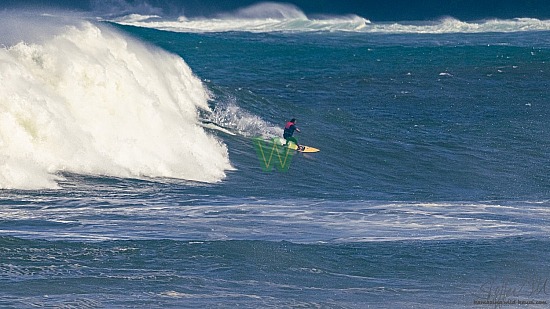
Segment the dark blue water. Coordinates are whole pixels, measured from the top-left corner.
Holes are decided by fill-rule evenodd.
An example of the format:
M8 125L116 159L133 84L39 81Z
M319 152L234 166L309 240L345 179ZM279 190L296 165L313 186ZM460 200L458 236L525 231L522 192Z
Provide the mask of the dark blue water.
M283 126L285 119L297 118L303 131L299 138L303 143L320 147L323 151L316 155L297 158L288 175L256 173L261 166L254 166L255 152L246 155L248 143L239 138L225 138L235 152L233 159L239 169L246 169L247 173L236 173L229 176L241 190L250 186L270 196L274 188L284 188L288 195L359 200L383 199L414 200L445 200L538 199L547 197L550 184L547 177L548 156L546 94L549 77L547 32L522 34L520 38L512 34L380 35L348 34L228 34L194 35L130 29L166 48L182 55L217 96L213 104L225 104L229 101L236 101L240 107L275 125Z
M91 147L77 148L79 165L31 150L44 149L65 157L64 149L103 137L97 133L66 135L66 143L55 144L51 127L64 123L70 128L74 120L61 108L44 108L45 113L36 113L33 106L53 106L51 102L73 92L56 79L63 66L47 57L48 43L41 48L6 47L0 54L0 81L9 95L0 101L1 188L0 201L0 308L64 307L69 308L193 308L197 307L290 308L544 308L550 300L549 217L548 91L550 76L550 31L523 31L516 19L517 32L452 31L433 33L357 31L311 31L309 23L303 31L164 31L104 22L78 33L63 32L69 38L92 40L104 34L112 54L96 48L67 61L77 82L74 87L85 90L99 85L114 93L131 84L132 76L120 77L121 68L160 67L172 63L160 49L183 59L210 94L207 110L192 116L213 121L236 135L200 127L193 144L185 140L181 165L191 170L190 177L162 177L149 171L157 167L154 152L131 141L148 132L131 129L137 136L122 134L131 123L124 116L111 134L128 149L119 156L108 156L118 148L113 146L98 155L105 165L97 164ZM281 134L284 122L297 117L301 143L322 149L318 154L295 154L287 172L264 172L251 139L256 136L267 138ZM197 147L219 152L201 139L203 131L225 146L232 169L221 168L226 175L217 181L193 181L222 165L215 156L206 166L186 166ZM147 124L139 106L123 105L122 98L101 105L105 113L91 113L99 127L113 127L109 115L117 115L117 105ZM158 88L172 81L167 70L165 79L153 73L147 85L126 94L151 98L151 105L163 109ZM132 46L129 36L154 49L152 55ZM173 125L171 116L153 113L149 117ZM56 188L35 181L51 174ZM40 68L51 71L51 78L41 79ZM121 172L123 159L137 162ZM27 118L14 105L27 107ZM16 83L18 73L26 83Z

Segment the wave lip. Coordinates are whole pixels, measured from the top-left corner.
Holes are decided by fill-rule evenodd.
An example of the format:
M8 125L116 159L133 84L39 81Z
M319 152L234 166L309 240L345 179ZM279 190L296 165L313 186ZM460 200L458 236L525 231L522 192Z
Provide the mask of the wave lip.
M165 177L207 182L217 182L224 178L226 170L231 169L226 146L198 126L198 110L208 109L208 96L206 88L181 58L123 35L109 27L76 20L53 35L45 32L39 43L23 41L0 49L0 125L0 188L34 189L58 187L59 172L65 172L123 177ZM28 27L34 27L40 33L41 25L29 21Z

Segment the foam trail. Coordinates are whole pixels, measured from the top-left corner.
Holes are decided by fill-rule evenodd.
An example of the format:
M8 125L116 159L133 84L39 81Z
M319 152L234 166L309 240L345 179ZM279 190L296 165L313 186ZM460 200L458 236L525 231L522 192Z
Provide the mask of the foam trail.
M41 39L33 42L29 41L12 44L1 42L5 47L0 49L0 163L0 188L18 188L22 189L57 188L60 171L120 177L167 177L214 183L224 178L226 169L231 169L226 146L198 126L198 110L207 108L208 94L204 86L180 57L127 37L109 27L84 21L75 21L55 30L54 34L40 32L42 22L50 26L53 22L43 18L39 23L29 21L28 27L33 27ZM9 24L3 24L0 32L9 31Z
M236 104L236 99L230 97L229 101L218 104L211 113L207 116L207 120L245 137L254 137L261 136L267 139L278 136L282 136L282 129L273 125L257 116L245 111Z

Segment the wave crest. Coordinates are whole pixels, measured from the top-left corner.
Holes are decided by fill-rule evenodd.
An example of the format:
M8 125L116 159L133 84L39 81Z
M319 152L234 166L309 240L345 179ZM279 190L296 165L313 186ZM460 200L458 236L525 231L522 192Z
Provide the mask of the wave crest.
M550 20L541 20L533 18L492 19L477 21L462 21L451 17L447 17L432 21L394 22L374 23L358 15L336 16L319 16L315 18L308 17L296 7L277 6L265 3L260 5L243 9L231 14L223 14L213 18L187 18L183 16L175 20L167 19L154 15L145 16L133 14L111 20L116 23L141 27L154 28L160 30L178 32L229 32L233 31L254 32L332 32L337 31L346 32L399 34L403 33L412 34L476 33L542 31L550 31Z
M67 25L57 34L41 39L41 43L21 42L0 49L0 131L0 188L19 188L24 189L55 188L61 171L121 177L166 177L209 182L220 181L230 167L226 146L198 126L198 109L208 109L208 95L205 87L181 58L127 37L109 27L95 25L89 22L75 22L75 25ZM29 22L28 27L40 28L39 24Z
M234 19L273 19L280 20L295 19L299 19L306 20L307 18L305 14L297 7L295 5L271 2L263 2L246 7L238 10L234 13L230 14L223 14L219 16L223 18Z
M189 18L182 16L176 19L165 19L157 15L149 15L131 14L110 20L119 24L136 26L176 32L221 32L234 31L257 32L287 32L316 31L359 31L371 22L357 15L337 16L320 16L314 19L309 17L296 6L289 4L283 4L271 2L264 2L240 9L234 12L219 14L213 18Z

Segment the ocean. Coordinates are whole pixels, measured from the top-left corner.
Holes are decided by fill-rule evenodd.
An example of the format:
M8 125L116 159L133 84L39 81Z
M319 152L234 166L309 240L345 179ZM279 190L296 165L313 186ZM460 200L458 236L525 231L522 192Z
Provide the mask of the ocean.
M427 19L370 20L368 15L343 14L354 5L330 6L315 16L297 4L267 3L245 5L202 16L167 3L177 15L164 14L157 2L114 2L107 6L93 0L89 7L67 8L62 0L54 10L19 8L0 11L0 256L0 308L546 308L550 302L550 122L550 16L494 16L470 21L449 16ZM291 153L285 169L279 169L282 148L270 143L272 138L281 136L286 121L296 117L299 143L321 149L319 153ZM254 141L265 140L263 150L273 155L271 172Z

